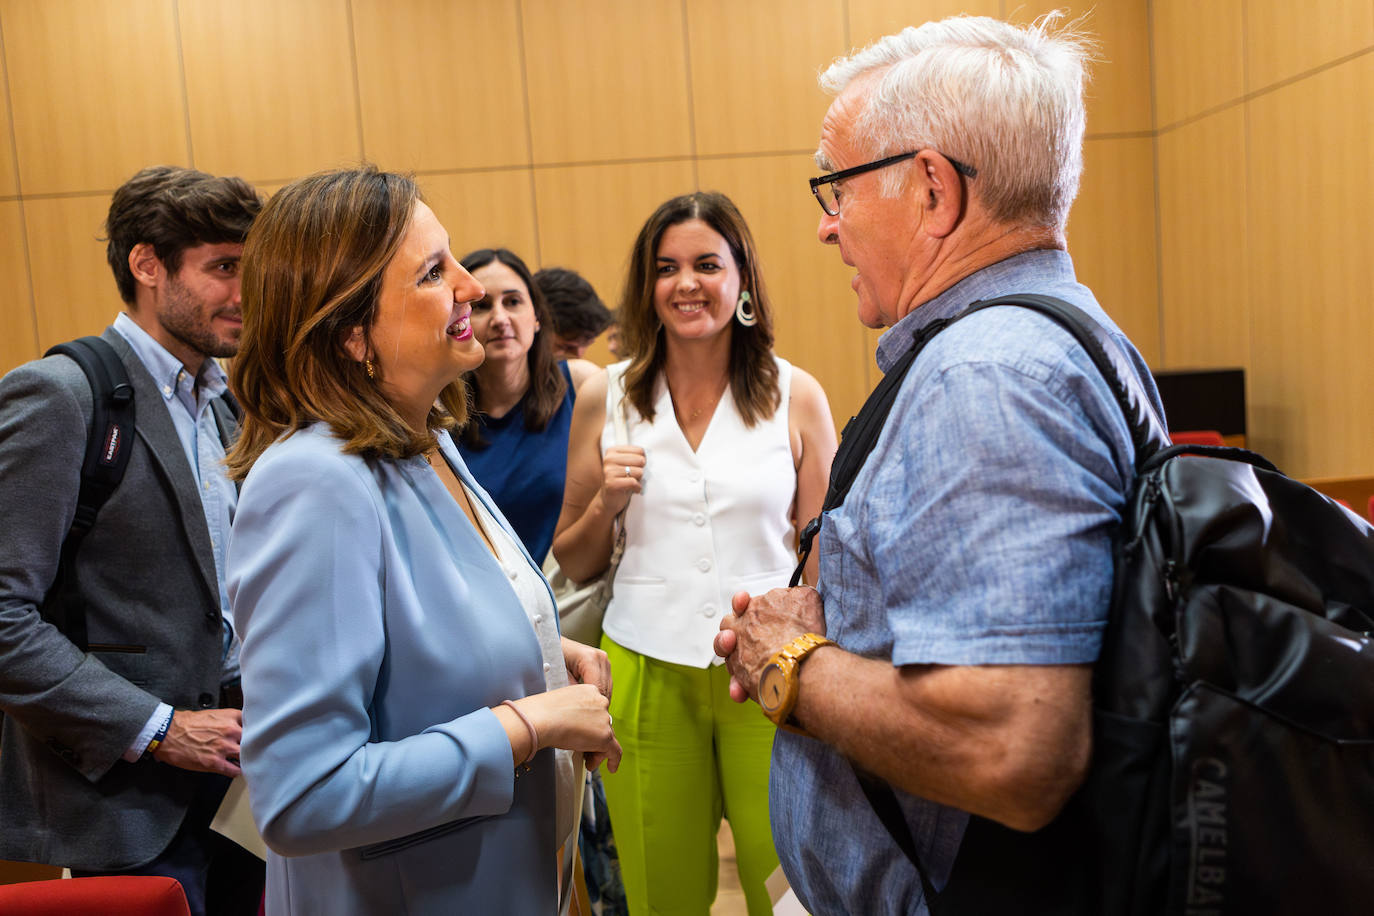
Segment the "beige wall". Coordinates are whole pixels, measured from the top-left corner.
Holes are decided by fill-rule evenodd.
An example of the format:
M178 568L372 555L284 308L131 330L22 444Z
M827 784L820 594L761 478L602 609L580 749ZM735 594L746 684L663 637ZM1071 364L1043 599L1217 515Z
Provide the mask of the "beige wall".
M1241 365L1247 370L1251 444L1290 473L1306 477L1374 474L1374 312L1370 306L1370 268L1374 258L1374 22L1371 0L1208 0L1155 0L1153 7L1154 76L1160 192L1162 366Z
M822 379L840 425L874 384L873 334L856 324L848 270L814 239L817 210L805 186L826 100L814 75L830 59L902 25L963 11L1028 19L1057 4L1016 0L224 0L0 0L0 318L0 371L35 356L54 342L104 327L120 306L97 238L110 191L141 166L165 161L243 176L268 191L301 174L366 158L386 168L415 171L460 252L480 245L507 244L535 264L579 268L613 302L633 234L657 202L694 187L720 189L735 198L754 229L778 312L778 350ZM1078 270L1155 366L1218 361L1250 368L1255 440L1298 473L1368 473L1349 406L1334 401L1341 379L1319 375L1324 366L1361 361L1370 329L1353 296L1353 254L1371 235L1342 231L1324 214L1342 212L1367 229L1369 217L1346 184L1329 191L1332 175L1363 171L1363 200L1370 198L1368 146L1371 59L1357 59L1287 85L1285 81L1369 46L1369 0L1351 22L1286 21L1286 2L1148 3L1143 0L1070 1L1076 12L1091 7L1103 54L1091 92L1084 185L1068 230ZM1326 322L1278 327L1279 305L1261 309L1231 293L1250 285L1313 297ZM1309 228L1306 283L1272 265L1296 259L1252 230L1258 218ZM1258 168L1311 186L1249 202ZM1331 442L1342 423L1353 445L1321 458L1315 444ZM1291 130L1325 136L1323 145L1282 139ZM1246 131L1272 138L1272 148L1256 148ZM1267 40L1304 31L1306 44ZM1218 156L1218 144L1237 143L1234 155ZM1157 170L1173 193L1156 193ZM1343 102L1312 104L1334 90ZM1270 275L1250 267L1259 254Z

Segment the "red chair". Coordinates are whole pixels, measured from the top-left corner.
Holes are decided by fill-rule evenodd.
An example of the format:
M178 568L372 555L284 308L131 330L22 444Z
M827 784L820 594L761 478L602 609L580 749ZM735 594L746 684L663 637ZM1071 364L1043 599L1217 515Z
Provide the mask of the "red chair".
M1176 445L1181 444L1216 446L1224 446L1225 442L1220 432L1215 430L1192 430L1190 431L1173 431L1169 433L1172 443Z
M183 889L175 879L163 876L109 876L46 880L4 885L0 885L0 913L30 916L191 916Z

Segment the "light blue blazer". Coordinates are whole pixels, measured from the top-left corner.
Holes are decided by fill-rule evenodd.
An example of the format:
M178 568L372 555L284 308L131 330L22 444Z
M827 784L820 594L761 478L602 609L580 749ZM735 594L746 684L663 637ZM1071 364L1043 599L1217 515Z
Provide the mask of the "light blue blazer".
M498 563L425 459L371 462L345 454L326 426L318 424L271 445L256 463L242 488L227 559L228 588L242 643L244 730L241 754L256 822L269 846L267 914L553 914L557 910L553 751L540 751L530 771L515 779L509 740L489 707L546 689L540 651L533 629ZM491 514L516 538L496 506L470 475L447 436L440 434L442 453Z

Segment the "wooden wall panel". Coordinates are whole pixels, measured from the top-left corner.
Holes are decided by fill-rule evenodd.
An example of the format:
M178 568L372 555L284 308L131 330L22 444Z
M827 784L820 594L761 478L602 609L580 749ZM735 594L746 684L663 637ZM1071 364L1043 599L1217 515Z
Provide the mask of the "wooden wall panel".
M468 251L486 247L506 247L518 254L534 271L539 265L539 252L531 173L529 169L444 175L421 176L417 179L427 201L449 233L451 250L460 260Z
M1249 367L1250 360L1251 297L1248 283L1246 159L1244 110L1238 105L1161 135L1158 142L1160 219L1162 227L1162 302L1163 348L1160 366L1167 368Z
M844 15L840 0L699 0L687 4L693 115L696 132L696 152L701 155L773 152L809 148L815 144L819 125L831 100L816 85L817 67L844 52Z
M24 232L22 205L16 201L0 201L0 303L4 303L3 314L5 333L0 336L0 374L39 355L33 305L25 255Z
M816 171L813 161L804 155L715 160L700 164L701 187L726 192L740 209L754 234L765 282L774 309L775 347L778 354L815 375L827 392L835 416L840 424L859 409L873 382L868 375L874 360L863 329L857 318L857 301L849 282L853 274L840 260L838 250L820 243L816 234L820 212L805 182Z
M9 84L5 74L7 69L3 45L3 31L0 31L0 197L14 196L19 194L18 168L15 160L13 140L14 136L9 97L10 97ZM3 14L0 12L0 30L3 26Z
M1135 344L1150 365L1158 364L1160 350L1152 140L1142 138L1089 140L1084 147L1085 170L1080 193L1069 218L1068 240L1079 280L1095 292L1099 302Z
M959 14L1001 17L1003 4L997 0L848 0L850 46L854 49L861 48L886 35L910 26L918 26L926 21L937 20ZM822 69L829 61L817 61L818 68Z
M1246 65L1249 91L1255 91L1374 45L1374 4L1365 0L1308 0L1300 3L1289 0L1247 0L1245 10Z
M154 164L188 164L188 151L173 7L165 0L130 0L117 4L93 0L10 0L0 7L0 24L4 37L21 183L25 194L111 190L141 168Z
M80 335L97 334L112 322L122 306L112 273L105 259L105 245L100 239L109 205L109 194L27 200L23 206L29 245L30 274L34 279L34 294L39 350L43 351L57 343Z
M521 0L534 163L557 164L689 155L692 145L683 10L679 3L645 3L640 0Z
M233 4L215 0L178 0L193 150L197 166L210 173L239 175L251 181L285 179L358 161L361 153L348 9L341 0L239 0ZM441 93L418 100L410 109L417 121L441 116Z
M1009 9L1006 18L1017 23L1028 23L1053 10L1064 10L1066 24L1081 20L1081 27L1091 33L1098 43L1095 63L1090 66L1091 80L1086 87L1087 129L1088 135L1145 132L1152 129L1150 102L1148 9L1142 0L1078 0L1072 3L1039 1Z
M1156 126L1161 129L1241 96L1245 93L1242 0L1208 0L1204 4L1185 0L1153 0L1152 10L1156 101Z
M1254 371L1249 384L1254 432L1250 440L1288 473L1302 478L1368 474L1374 464L1369 406L1374 384L1374 361L1368 357L1374 335L1374 311L1369 308L1370 239L1374 237L1374 160L1367 151L1374 146L1374 55L1367 55L1255 99L1250 105L1249 140L1251 167L1249 191Z
M445 0L351 0L365 155L384 169L421 171L528 164L529 151L520 39L518 0L469 0L459 5ZM433 35L442 37L439 49L429 45Z
M695 190L691 162L681 160L658 162L535 169L536 200L539 216L539 248L542 264L563 266L576 270L588 279L611 308L618 303L634 238L654 209L668 198Z

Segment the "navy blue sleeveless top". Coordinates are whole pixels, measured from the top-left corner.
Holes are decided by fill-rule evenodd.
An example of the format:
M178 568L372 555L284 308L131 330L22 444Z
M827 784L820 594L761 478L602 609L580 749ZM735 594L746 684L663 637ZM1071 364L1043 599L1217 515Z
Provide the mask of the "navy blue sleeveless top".
M557 363L568 385L562 402L544 430L535 433L525 428L524 399L502 418L492 418L478 412L472 418L488 445L479 449L471 449L459 441L458 450L474 477L491 496L516 532L534 561L541 565L550 549L563 498L574 391L566 361Z

